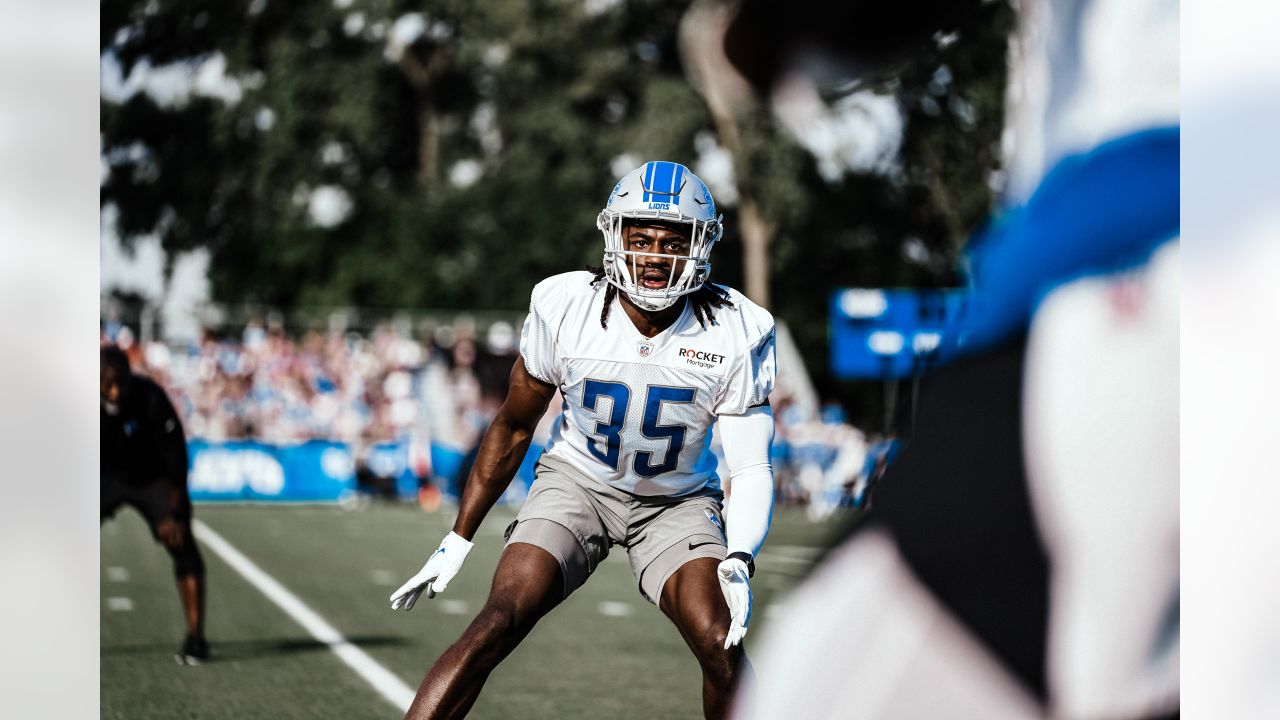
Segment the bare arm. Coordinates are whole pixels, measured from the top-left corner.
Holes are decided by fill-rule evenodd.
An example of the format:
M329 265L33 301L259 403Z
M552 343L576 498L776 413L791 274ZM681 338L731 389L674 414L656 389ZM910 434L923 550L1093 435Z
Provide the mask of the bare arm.
M518 356L510 373L507 397L484 435L464 490L458 515L452 531L466 540L471 540L485 516L509 485L520 466L528 449L534 431L557 388L534 377L526 370L523 358Z

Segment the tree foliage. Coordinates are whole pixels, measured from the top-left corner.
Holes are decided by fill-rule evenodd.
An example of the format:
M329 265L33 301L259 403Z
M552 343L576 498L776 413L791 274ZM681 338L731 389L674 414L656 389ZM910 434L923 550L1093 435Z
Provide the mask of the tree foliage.
M677 51L676 29L687 3L658 1L510 0L494 3L459 0L329 0L325 2L106 0L101 4L103 65L118 64L125 79L137 68L224 66L238 88L231 96L197 90L180 102L159 102L145 91L101 101L102 152L110 169L101 186L102 203L115 205L122 238L158 233L167 252L208 247L215 300L291 307L318 306L521 309L535 280L598 260L601 245L593 221L619 171L618 157L694 162L694 137L713 130L705 103L687 84ZM813 159L762 109L751 121L735 173L777 225L771 276L775 314L790 323L824 392L855 400L861 391L826 378L826 294L838 286L937 285L955 281L950 268L966 235L988 213L1003 111L1005 44L1013 13L1005 3L988 3L956 42L933 44L879 91L895 94L907 120L899 174L848 174L832 185L819 176ZM732 208L726 208L727 235L715 257L717 280L736 285L742 276ZM319 222L313 206L325 198L345 207ZM903 252L911 242L927 251L913 259Z

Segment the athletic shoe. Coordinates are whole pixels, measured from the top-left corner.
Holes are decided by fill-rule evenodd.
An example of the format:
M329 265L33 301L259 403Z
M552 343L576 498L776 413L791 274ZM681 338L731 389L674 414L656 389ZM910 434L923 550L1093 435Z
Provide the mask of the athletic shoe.
M204 638L188 634L185 638L182 646L175 655L175 661L180 665L193 666L202 664L210 658L209 644Z

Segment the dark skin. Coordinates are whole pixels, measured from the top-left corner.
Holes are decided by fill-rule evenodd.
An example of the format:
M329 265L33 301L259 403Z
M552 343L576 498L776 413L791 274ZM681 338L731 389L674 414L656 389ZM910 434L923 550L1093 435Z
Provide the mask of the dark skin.
M444 652L425 677L406 716L416 720L465 717L490 674L530 632L536 623L562 601L563 576L556 558L538 546L517 542L509 544L501 557L487 601L460 639ZM745 667L742 646L723 649L731 618L716 575L718 561L703 557L684 564L663 587L658 606L675 625L703 669L703 707L706 718L726 718L734 689ZM470 541L483 519L511 482L527 451L535 429L557 388L532 377L519 356L510 374L508 396L484 436L464 491L453 531ZM625 228L626 249L640 252L688 255L688 231L665 225L644 225ZM622 294L622 307L637 329L650 338L669 327L683 310L683 299L668 309L652 314L637 307ZM636 269L641 278L650 276L663 287L674 270L677 277L685 261L675 258L637 256Z
M623 227L623 248L628 251L643 253L658 253L662 255L646 255L634 256L634 278L645 289L660 289L666 286L670 278L679 277L687 261L676 256L687 256L690 248L689 227L681 225L662 223L630 224ZM620 293L621 303L630 320L641 334L647 337L654 337L674 323L681 313L686 301L682 298L668 308L655 312L646 311L635 305L625 293Z

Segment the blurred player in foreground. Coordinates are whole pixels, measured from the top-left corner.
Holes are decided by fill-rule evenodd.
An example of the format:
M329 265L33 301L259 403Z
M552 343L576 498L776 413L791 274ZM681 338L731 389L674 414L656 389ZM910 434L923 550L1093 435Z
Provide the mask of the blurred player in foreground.
M191 527L191 507L187 487L187 446L181 423L163 389L147 378L133 375L126 354L115 346L105 346L100 350L101 502L101 521L111 517L123 505L131 505L143 515L156 539L165 547L172 559L187 628L186 636L175 657L179 664L194 665L209 659L209 647L204 635L204 564Z
M943 366L924 378L912 436L878 488L874 510L786 601L788 610L761 638L758 693L738 707L740 720L783 717L912 718L1064 718L1088 720L1177 717L1179 711L1178 320L1179 175L1178 4L1170 0L1026 0L1018 4L1020 26L1011 47L1006 156L1009 178L999 215L965 250L972 298L940 348ZM894 4L850 2L834 13L825 4L801 0L785 6L745 0L717 37L701 37L695 48L722 48L728 60L797 134L821 119L822 91L887 68L925 43L949 37L965 42L983 11L980 3L920 0Z
M768 397L775 380L774 322L770 314L734 290L709 283L711 249L722 234L721 220L707 186L683 165L651 161L621 178L596 221L605 238L604 268L556 275L535 286L506 400L483 438L453 529L419 572L390 596L393 608L411 609L421 594L443 592L461 567L484 516L507 487L525 455L535 427L558 388L564 398L563 411L537 467L535 484L508 535L488 600L468 629L435 663L420 686L408 718L456 718L467 714L488 676L542 618L585 581L616 544L626 550L641 594L671 619L700 663L703 674L702 707L707 718L724 717L745 663L741 642L751 618L750 576L771 520L773 481L768 455L774 427ZM717 419L731 484L731 500L722 512L722 493L709 443Z

